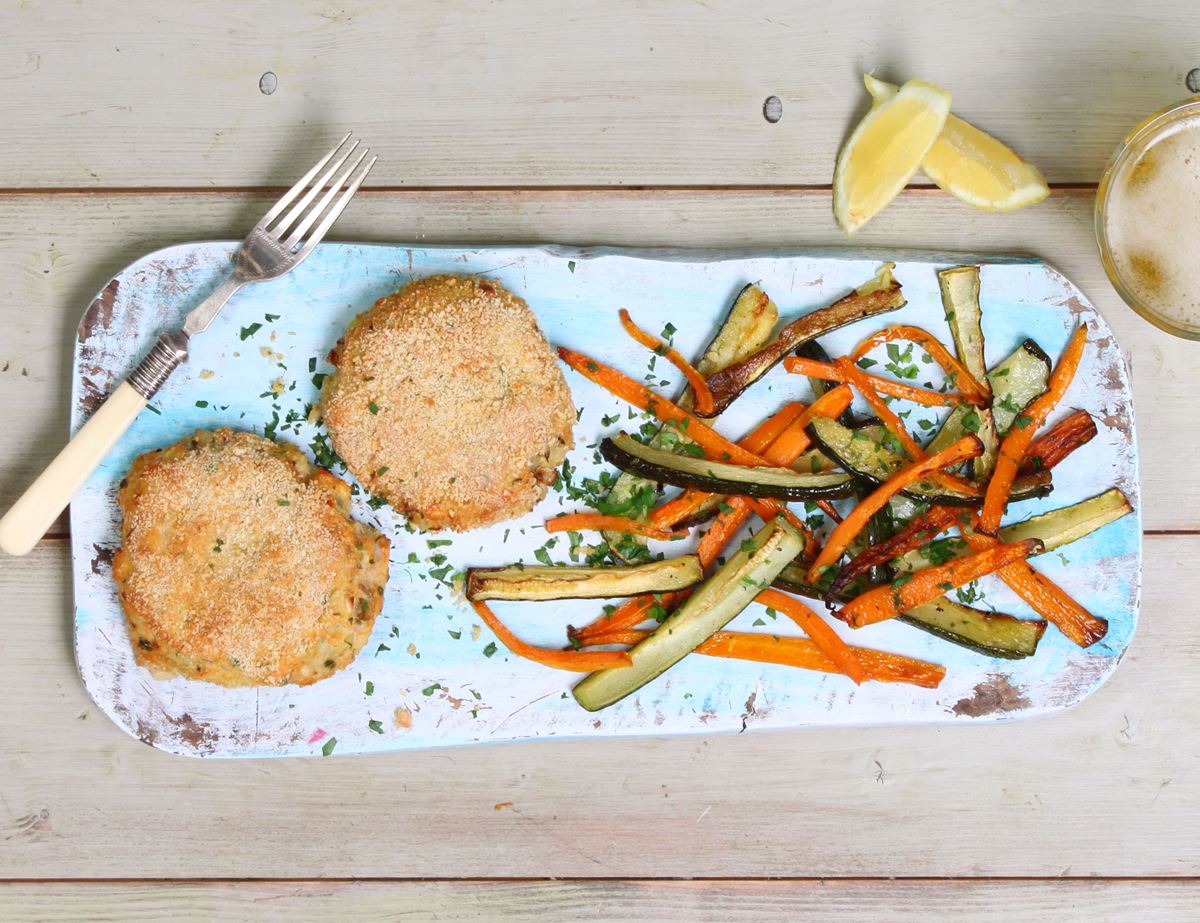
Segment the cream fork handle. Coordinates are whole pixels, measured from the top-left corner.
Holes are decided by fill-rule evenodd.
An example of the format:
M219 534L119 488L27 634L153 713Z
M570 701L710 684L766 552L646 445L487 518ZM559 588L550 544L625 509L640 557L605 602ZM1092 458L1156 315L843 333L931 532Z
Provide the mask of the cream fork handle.
M125 381L112 393L3 517L0 521L0 549L11 555L24 555L32 549L49 528L87 478L147 404L147 400Z

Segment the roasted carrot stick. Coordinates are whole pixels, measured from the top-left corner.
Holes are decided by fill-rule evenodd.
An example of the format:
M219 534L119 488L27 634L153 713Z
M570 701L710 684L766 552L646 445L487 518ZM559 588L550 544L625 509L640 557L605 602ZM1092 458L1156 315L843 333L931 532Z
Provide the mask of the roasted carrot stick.
M835 360L835 366L846 376L847 382L860 392L882 423L900 442L909 458L915 461L923 460L927 455L913 438L902 422L873 389L863 372L847 357L842 357ZM961 478L939 471L930 475L934 480L953 490L974 491L975 486Z
M651 512L648 522L652 528L668 529L693 516L713 494L690 488ZM802 403L789 403L775 413L739 442L742 447L751 452L760 453L806 409Z
M720 630L698 647L695 651L702 655L781 665L842 675L840 668L809 638ZM945 667L901 655L859 647L850 647L865 671L865 680L909 684L926 688L936 688L946 675ZM597 639L595 645L633 645L647 636L649 631L633 629L621 632L613 632Z
M685 430L686 434L703 449L709 457L747 466L760 466L770 464L758 454L749 452L718 433L695 416L649 388L614 369L566 347L558 347L558 355L571 368L626 402L655 416L662 422L672 424Z
M940 393L917 387L868 373L863 373L877 392L927 406L952 406L969 401L962 395L954 392ZM845 382L845 377L834 365L802 357L788 357L783 364L788 372L832 382Z
M1018 473L1020 476L1054 468L1073 452L1094 438L1097 433L1095 421L1087 411L1077 410L1061 420L1040 436L1033 440L1026 452Z
M659 603L654 594L645 594L626 600L610 613L603 614L585 626L578 628L570 627L567 634L575 641L582 644L587 642L592 638L611 631L626 630L647 620L653 607Z
M1042 617L1056 625L1063 634L1081 647L1087 647L1104 637L1109 626L1105 619L1095 616L1058 585L1025 561L1019 561L998 571L997 575ZM973 550L980 551L996 547L999 540L964 528L963 538Z
M839 569L838 575L829 589L826 599L836 599L853 580L871 568L883 565L908 552L924 546L954 524L960 515L972 519L974 514L944 506L935 506L913 519L904 529L891 537L867 548Z
M483 601L471 601L473 608L502 643L514 654L553 668L579 672L587 672L614 667L630 665L631 660L627 652L588 652L555 650L536 647L520 640L507 628Z
M807 428L814 418L820 416L835 418L845 411L851 404L853 396L852 392L848 386L842 385L818 397L809 408L799 415L771 444L762 454L770 463L785 467L792 465L811 445L811 439L808 434Z
M705 379L680 353L662 341L638 327L633 321L628 311L622 307L619 312L621 323L626 332L637 342L643 346L654 351L658 355L662 355L684 375L693 391L696 409L701 415L710 416L713 410L713 397Z
M991 398L990 386L985 382L979 382L947 349L935 336L922 328L908 325L893 325L882 330L862 341L849 355L855 363L877 346L895 340L906 340L919 344L943 369L967 400L985 405Z
M1003 544L942 564L923 569L890 585L873 588L858 596L841 609L839 615L855 628L893 618L902 612L935 599L950 590L1040 552L1043 546L1039 539L1029 539L1024 541Z
M545 520L545 531L552 533L568 531L617 531L641 535L648 538L660 540L670 540L687 538L688 530L674 531L655 528L644 522L617 515L606 515L598 513L582 512L561 515Z
M861 684L866 675L861 663L850 646L837 634L835 630L816 613L797 599L776 589L765 589L757 594L755 601L784 613L795 622L836 666L857 684Z
M1086 339L1086 326L1077 327L1061 357L1048 379L1046 392L1031 403L1021 416L1017 417L1005 438L1001 442L995 467L987 489L978 526L979 531L994 536L997 532L1019 468L1036 433L1050 412L1066 393L1078 369Z
M902 489L941 469L981 455L985 451L982 443L975 435L966 435L945 449L921 461L914 462L902 469L860 501L829 536L821 552L811 566L806 576L809 583L817 584L824 569L834 564L842 555L849 544L875 514Z

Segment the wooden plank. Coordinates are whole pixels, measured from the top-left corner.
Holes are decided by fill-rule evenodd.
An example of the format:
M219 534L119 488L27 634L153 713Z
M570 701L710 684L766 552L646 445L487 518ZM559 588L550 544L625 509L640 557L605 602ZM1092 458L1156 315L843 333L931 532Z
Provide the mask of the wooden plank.
M0 871L9 878L176 877L716 877L1195 876L1200 873L1200 779L1194 771L1200 691L1193 585L1185 578L1200 553L1200 536L1151 536L1147 539L1144 613L1136 640L1114 678L1076 709L1052 719L968 727L938 726L812 730L713 737L530 743L355 758L241 762L188 760L153 750L120 733L86 698L69 657L68 551L60 540L0 566L0 600L12 624L0 638L0 726L6 731L0 766Z
M13 919L63 923L70 921L240 921L330 921L361 920L468 921L523 920L550 923L580 920L583 907L589 920L677 923L718 920L732 922L798 918L813 923L852 919L894 923L926 923L939 919L962 923L1006 923L1013 920L1051 919L1060 923L1122 923L1133 918L1142 923L1166 923L1185 919L1200 900L1200 887L1194 882L1146 881L706 881L582 881L390 882L118 883L0 884L0 897Z
M1187 94L1183 76L1200 58L1192 8L1183 2L1135 8L1122 0L907 5L900 28L891 3L815 4L672 1L648 5L626 0L550 12L544 4L335 2L298 5L279 0L214 14L203 6L139 0L116 5L11 4L0 16L0 69L3 124L20 127L20 142L6 149L4 185L26 187L191 186L289 183L331 139L350 128L362 133L382 156L372 181L389 185L700 184L826 184L846 128L868 105L859 75L872 67L893 80L919 76L943 83L954 95L956 110L1012 144L1056 182L1094 182L1117 141L1142 117ZM769 94L783 102L782 120L769 125L761 113Z
M0 508L5 508L60 447L66 426L70 339L80 313L113 272L142 253L167 244L192 239L239 236L265 208L265 200L249 195L81 195L0 195L0 323L7 334L0 342L0 433ZM610 192L444 192L363 194L337 227L342 239L447 243L559 242L574 244L659 245L737 248L828 245L842 240L832 221L828 192ZM938 192L909 192L857 238L884 255L902 247L944 249L947 244L986 253L1031 252L1045 257L1078 283L1109 322L1132 361L1135 399L1154 403L1138 420L1140 444L1154 448L1141 456L1145 528L1175 530L1200 528L1200 483L1178 465L1194 451L1194 433L1200 430L1200 409L1186 386L1200 377L1200 352L1146 324L1122 303L1105 279L1091 234L1091 196L1082 193L1058 194L1042 205L1010 215L984 215Z

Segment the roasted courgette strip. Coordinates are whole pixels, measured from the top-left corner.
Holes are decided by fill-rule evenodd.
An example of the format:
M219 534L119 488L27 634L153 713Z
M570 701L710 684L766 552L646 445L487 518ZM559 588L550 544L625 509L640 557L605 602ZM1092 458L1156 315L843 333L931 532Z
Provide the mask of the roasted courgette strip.
M780 570L803 551L805 540L802 533L779 516L750 539L653 632L629 651L633 665L593 672L573 689L574 698L588 711L597 711L618 701L659 676L737 616L761 590L770 585Z
M1050 360L1034 341L1026 339L1018 348L986 375L993 393L991 412L998 436L1005 435L1015 418L1031 402L1045 391L1051 365ZM974 421L974 407L959 406L948 415L941 428L925 449L932 454L950 445L969 431L968 424Z
M720 494L732 494L788 500L814 500L847 496L852 486L852 477L844 472L806 473L783 467L752 467L717 461L702 456L680 455L640 443L627 434L623 433L614 438L603 440L599 448L600 454L608 461L621 469L658 482Z
M888 445L890 436L874 423L851 429L832 419L817 416L808 428L816 442L846 470L875 483L883 483L909 463L906 457ZM970 491L952 489L926 478L902 492L913 499L945 505L976 506L983 500L985 486L979 486ZM1047 471L1017 479L1011 497L1011 502L1048 495L1053 483Z
M965 266L939 271L938 276L944 312L952 334L959 360L971 375L990 388L985 357L985 343L982 328L982 313L979 297L980 287L979 266ZM970 462L974 478L982 480L988 477L995 465L999 442L997 429L990 407L979 407L972 413L956 408L963 430L974 434L983 445L985 451Z
M466 594L470 600L544 600L574 598L596 598L619 597L678 590L695 584L703 578L703 571L698 558L693 554L632 566L569 566L513 565L497 568L473 568L467 571Z
M707 378L714 402L714 415L721 412L748 387L761 377L790 352L804 343L862 319L899 309L906 303L900 284L891 273L894 264L889 263L870 281L831 305L816 310L786 325L774 340L750 356Z
M898 616L899 620L951 642L988 656L1007 659L1019 659L1033 655L1046 628L1046 622L1039 620L1022 620L1003 613L982 611L941 597L935 601L916 607ZM806 566L794 563L783 569L774 582L775 587L815 599L825 599L826 591L805 583ZM839 601L847 601L866 588L856 580L838 596Z
M778 317L778 308L758 285L748 284L739 292L717 334L705 350L696 367L700 374L708 376L752 354L769 340ZM622 472L604 499L605 507L619 509L622 504L635 502L642 492L658 490L655 483L629 472ZM646 542L642 536L606 530L603 535L614 555L629 564L645 555ZM692 442L677 427L663 425L649 443L658 448L680 451ZM691 409L694 403L690 387L685 389L676 402L685 409ZM713 512L717 506L715 501L712 505Z
M1002 542L1014 542L1034 538L1040 539L1044 546L1043 554L1080 539L1121 518L1133 510L1125 494L1119 488L1111 488L1106 492L1078 503L1047 512L1001 528L998 535ZM965 542L956 537L935 541L922 549L911 551L891 563L897 570L906 573L932 565L935 557L939 562L969 554L970 549Z

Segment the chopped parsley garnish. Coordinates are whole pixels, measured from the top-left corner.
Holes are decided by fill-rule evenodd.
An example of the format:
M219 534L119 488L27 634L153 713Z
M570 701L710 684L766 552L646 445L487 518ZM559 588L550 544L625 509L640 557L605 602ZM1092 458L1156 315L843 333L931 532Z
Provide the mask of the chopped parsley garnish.
M369 696L373 695L375 687L373 681L367 681L365 684L365 690L364 688L365 695Z
M368 721L368 728L373 732L381 735L384 733L381 721L374 719Z
M265 318L267 322L273 322L279 319L281 315L265 313Z
M971 410L963 416L961 421L964 431L971 433L978 433L981 425L981 420L977 411Z
M1027 415L1018 415L1013 421L1012 425L1019 429L1024 430L1033 423L1033 418Z
M278 506L285 507L290 506L290 501L285 498L280 498L276 501Z
M426 687L422 691L423 695L428 696L439 690L444 689L440 683L435 683Z
M567 267L570 273L574 274L576 267L576 261L572 260L568 260Z
M372 401L369 403L367 408L371 414L376 415L379 409L376 403Z
M483 652L486 657L491 658L498 650L497 646L494 642L490 642L484 647Z
M215 543L212 550L215 553L221 553L222 548L225 543L223 539L219 537L215 539Z
M198 408L206 408L209 406L209 402L204 400L197 400L194 405Z
M323 756L328 756L332 754L337 744L337 737L330 737L322 747L321 751Z
M247 326L240 329L240 340L244 341L261 329L262 325L261 323L254 322Z

